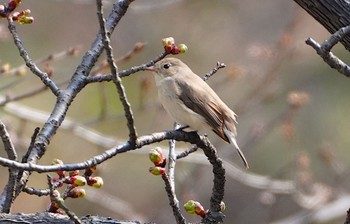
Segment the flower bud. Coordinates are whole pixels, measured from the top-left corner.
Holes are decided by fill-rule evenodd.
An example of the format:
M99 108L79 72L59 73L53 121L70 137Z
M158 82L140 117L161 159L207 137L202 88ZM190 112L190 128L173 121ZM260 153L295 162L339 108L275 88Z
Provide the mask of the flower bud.
M179 54L180 52L180 51L178 47L174 45L171 51L172 54L175 55Z
M73 186L85 186L87 182L85 178L85 177L79 175L75 175L77 176L70 177L70 182L71 182Z
M296 108L304 105L309 102L310 98L309 94L305 92L301 91L293 91L288 94L287 102L291 105L291 106Z
M149 158L155 165L156 166L162 166L165 161L165 158L162 152L162 149L160 147L156 147L156 148L150 150L149 154Z
M162 41L164 47L168 46L176 44L175 43L175 41L173 37L166 37L168 38L163 38Z
M164 49L166 53L171 53L172 49L173 49L174 45L167 45L169 46L164 46Z
M64 180L60 177L53 177L52 180L52 182L56 188L59 188L63 186L63 182L61 181Z
M22 77L25 76L27 71L25 67L21 67L18 69L16 69L15 75L18 76Z
M8 63L6 63L0 67L0 73L6 73L10 71L10 64Z
M16 8L18 7L21 2L21 0L11 0L8 4L8 8L9 12L11 12Z
M72 189L72 190L68 192L67 197L74 198L84 198L86 196L86 192L85 189L79 188L76 188Z
M87 168L85 170L84 176L91 176L97 169L97 167L95 166Z
M179 50L179 53L184 53L188 51L188 47L184 44L180 44L177 46Z
M149 172L153 174L154 175L161 175L165 173L165 168L164 168L157 166L155 167L151 167L149 168Z
M226 207L225 203L222 201L221 200L220 207L220 211L223 212L225 211Z
M69 176L71 177L76 176L80 174L80 171L79 170L75 170L73 171L69 171Z
M58 198L62 197L60 196L60 192L58 190L54 190L52 193L53 197Z
M102 177L98 177L99 176L95 177L88 177L87 179L87 183L88 185L98 189L102 187L104 183Z
M203 207L199 202L191 200L188 201L188 202L184 204L184 208L188 214L196 214L202 216L200 217L204 217L206 213L206 212Z
M54 165L63 165L64 164L62 160L56 158L56 159L53 160L51 164ZM60 177L64 177L65 173L65 171L56 171L56 172Z
M54 201L51 201L49 209L49 212L56 212L60 207L58 203ZM60 197L58 197L57 200L58 200L62 203L64 203L64 199Z

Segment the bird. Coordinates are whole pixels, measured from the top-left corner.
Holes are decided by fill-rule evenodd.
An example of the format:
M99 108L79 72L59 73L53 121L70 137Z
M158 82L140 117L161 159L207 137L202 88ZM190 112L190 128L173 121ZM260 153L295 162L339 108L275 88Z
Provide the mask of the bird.
M184 127L188 126L192 129L198 132L203 132L210 130L217 134L220 138L234 146L247 169L250 167L243 153L237 144L236 115L220 98L210 86L201 78L197 75L183 62L179 58L167 57L155 63L153 66L147 67L143 70L151 71L154 75L156 85L158 89L158 96L160 101L167 113L171 116L173 120Z

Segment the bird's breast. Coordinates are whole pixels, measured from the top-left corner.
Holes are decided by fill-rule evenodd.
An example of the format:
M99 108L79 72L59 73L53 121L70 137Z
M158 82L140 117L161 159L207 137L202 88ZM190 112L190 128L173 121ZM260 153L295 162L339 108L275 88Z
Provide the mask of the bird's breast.
M156 82L158 89L158 93L160 101L167 112L176 122L185 126L189 125L192 129L200 131L201 130L210 130L210 127L202 116L196 113L185 105L180 99L179 96L182 91L176 83L176 82L172 77L160 78L156 78Z

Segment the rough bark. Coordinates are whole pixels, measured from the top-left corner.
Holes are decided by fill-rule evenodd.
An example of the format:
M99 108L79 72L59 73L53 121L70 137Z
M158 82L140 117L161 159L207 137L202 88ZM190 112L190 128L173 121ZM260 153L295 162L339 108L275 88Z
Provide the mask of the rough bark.
M331 0L333 1L327 0L293 0L314 18L322 25L332 34L339 30L341 28L350 25L350 5L349 1L345 0ZM341 42L348 51L350 51L350 36L344 38Z

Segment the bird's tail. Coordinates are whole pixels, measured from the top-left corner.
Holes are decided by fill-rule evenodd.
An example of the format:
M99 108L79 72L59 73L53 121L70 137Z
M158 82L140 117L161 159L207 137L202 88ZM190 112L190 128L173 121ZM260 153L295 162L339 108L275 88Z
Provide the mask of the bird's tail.
M243 153L239 147L236 140L236 136L230 131L225 127L224 130L225 135L228 137L230 144L233 144L242 160L247 170L249 167L248 163Z

